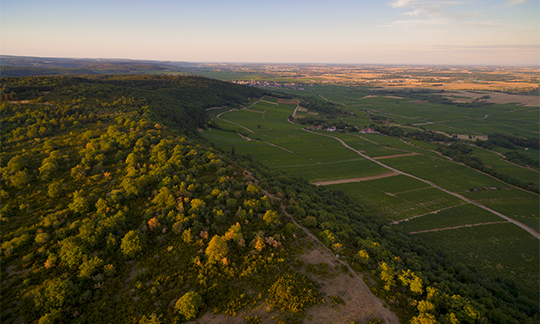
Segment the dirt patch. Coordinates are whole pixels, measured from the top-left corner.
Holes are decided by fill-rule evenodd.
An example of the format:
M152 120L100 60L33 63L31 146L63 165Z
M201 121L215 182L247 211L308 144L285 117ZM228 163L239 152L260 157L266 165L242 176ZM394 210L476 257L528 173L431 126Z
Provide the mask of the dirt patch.
M321 295L325 299L325 303L311 307L306 312L303 323L313 323L317 324L336 323L348 324L353 321L357 323L365 323L372 319L383 319L380 313L380 308L377 303L384 303L380 300L374 300L367 286L357 277L350 272L343 271L340 260L334 255L316 242L311 250L306 249L305 253L298 257L306 264L320 265L327 264L328 273L321 276L310 273L305 273L312 279L318 282L321 287L320 291ZM276 323L279 313L275 311L268 311L266 303L262 302L254 307L248 307L240 311L236 317L220 314L213 314L209 308L204 315L194 321L186 322L191 323L223 324L228 323L236 324L245 323L245 316L259 316L263 323ZM386 308L384 308L385 316L390 324L399 324L398 318ZM330 296L342 298L343 304L332 305Z
M312 182L312 184L319 185L325 185L340 184L345 183L358 182L372 180L384 178L399 175L399 173L397 172L388 172L390 173L385 173L371 176L356 178L343 179L333 180L314 182Z
M299 104L300 102L299 100L287 99L278 99L277 103L290 104Z
M307 312L303 323L350 323L353 321L359 323L363 323L367 322L371 319L382 319L380 315L380 309L373 298L371 298L369 290L365 284L354 277L352 273L342 270L341 263L335 255L317 245L313 250L309 251L301 256L302 261L311 264L319 264L323 263L327 264L330 270L328 274L319 279L315 278L321 286L321 291L325 297L326 303L312 307ZM389 314L385 314L391 323L399 323L398 319L386 309L384 309ZM332 301L329 296L340 297L344 303L332 306Z
M372 98L379 97L376 95L369 95L359 98L356 99L363 99Z
M419 153L403 153L405 154L400 154L387 156L373 157L374 160L378 160L390 158L401 157L411 156L415 155L419 155Z

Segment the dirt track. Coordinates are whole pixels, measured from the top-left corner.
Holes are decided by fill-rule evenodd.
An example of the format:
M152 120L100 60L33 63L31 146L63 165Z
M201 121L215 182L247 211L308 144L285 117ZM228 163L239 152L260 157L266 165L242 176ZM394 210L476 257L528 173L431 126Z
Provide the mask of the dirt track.
M401 157L411 156L415 155L419 155L419 153L407 153L403 154L399 154L387 156L373 157L374 160L378 160L390 158Z
M333 180L314 182L312 182L312 184L317 185L327 185L338 184L356 182L378 179L394 176L398 175L400 173L394 172L388 172L390 173L385 173L371 176L356 178L343 179Z
M510 223L507 221L499 221L497 222L492 222L473 224L469 224L458 226L457 226L442 228L428 230L416 231L411 232L408 234L415 234L440 231L446 230L450 230L468 227L472 227L486 225L497 224L506 223Z

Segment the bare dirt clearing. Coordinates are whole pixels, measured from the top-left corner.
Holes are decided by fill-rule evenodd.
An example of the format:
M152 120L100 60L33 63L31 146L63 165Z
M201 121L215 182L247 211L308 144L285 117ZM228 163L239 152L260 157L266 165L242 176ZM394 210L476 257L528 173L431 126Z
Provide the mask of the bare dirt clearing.
M326 185L339 184L364 181L378 179L394 176L398 175L400 173L394 172L388 172L390 173L385 173L371 176L356 178L343 179L333 180L314 182L312 182L312 184L317 185Z
M300 102L299 100L293 99L278 99L278 103L289 104L299 104Z
M326 304L311 307L306 313L306 317L303 323L351 323L351 321L364 323L372 319L381 319L380 312L380 308L372 297L367 287L360 278L348 271L346 272L342 271L341 262L331 253L317 245L313 250L307 252L301 256L302 261L311 264L327 264L329 269L335 268L329 272L329 275L323 276L322 280L317 280L322 287L321 290L326 296ZM382 308L389 323L399 323L398 318L386 308ZM332 306L329 296L339 296L345 303ZM384 302L377 300L381 304Z

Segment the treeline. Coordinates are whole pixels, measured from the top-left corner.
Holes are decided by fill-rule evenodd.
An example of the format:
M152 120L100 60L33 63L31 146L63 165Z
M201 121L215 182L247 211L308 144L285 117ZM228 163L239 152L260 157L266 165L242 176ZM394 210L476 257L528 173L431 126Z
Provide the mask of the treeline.
M301 118L295 118L293 122L303 125L318 126L320 125L326 127L336 127L337 130L341 130L349 132L358 132L358 128L342 120L323 119L310 116L308 116Z
M468 108L490 105L493 103L486 102L489 96L485 96L472 102L454 102L443 95L446 91L442 90L416 89L393 89L391 90L379 90L373 91L373 95L406 97L412 99L447 105L452 105L460 107L470 107Z
M171 128L195 134L197 128L204 127L209 119L205 112L205 108L228 105L236 106L244 102L249 98L260 97L266 93L262 90L204 78L191 76L168 76L146 75L127 76L123 75L98 75L83 77L40 77L18 78L1 78L2 86L0 90L0 95L7 100L15 101L25 99L41 101L75 107L96 106L101 106L97 113L106 112L112 107L118 113L135 111L142 115L147 114L152 118Z
M442 134L438 133L428 130L423 131L413 130L403 128L396 126L383 126L372 124L371 123L370 127L379 132L386 135L391 136L403 138L404 137L411 138L417 140L432 141L449 142L450 138Z
M505 158L509 161L520 165L531 167L538 169L540 168L540 161L536 160L529 156L525 154L521 153L517 151L510 151L505 154Z
M495 147L500 147L514 150L518 148L516 146L528 148L532 148L538 150L540 149L540 140L533 138L525 138L497 133L487 135L489 140L485 141L478 139L473 143L476 145L488 149L492 149Z
M490 167L486 166L484 162L473 154L471 148L467 147L467 145L459 143L453 143L448 146L440 144L437 145L437 150L443 154L450 157L454 160L481 171L497 178L498 179L515 186L537 193L539 192L538 186L532 182L528 182L507 174L502 173ZM522 161L521 154L516 158L514 153L509 156Z
M84 75L97 74L93 71L85 68L68 68L56 67L52 68L38 67L12 66L0 65L0 77L17 77L32 76L55 75Z
M334 116L347 113L342 107L341 105L332 102L319 99L310 97L309 98L305 98L301 105L309 110L310 110L326 115L330 116Z

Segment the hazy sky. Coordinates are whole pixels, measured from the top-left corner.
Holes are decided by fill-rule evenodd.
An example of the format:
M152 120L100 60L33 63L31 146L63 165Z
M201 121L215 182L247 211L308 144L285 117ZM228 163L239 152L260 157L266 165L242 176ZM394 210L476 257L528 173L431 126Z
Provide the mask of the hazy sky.
M86 0L2 0L0 6L0 54L57 57L149 59L200 62L275 62L304 63L427 64L540 65L540 0L424 0L314 0L306 1L284 0L263 1L251 0L200 0L184 1L162 0L145 1L137 0Z

